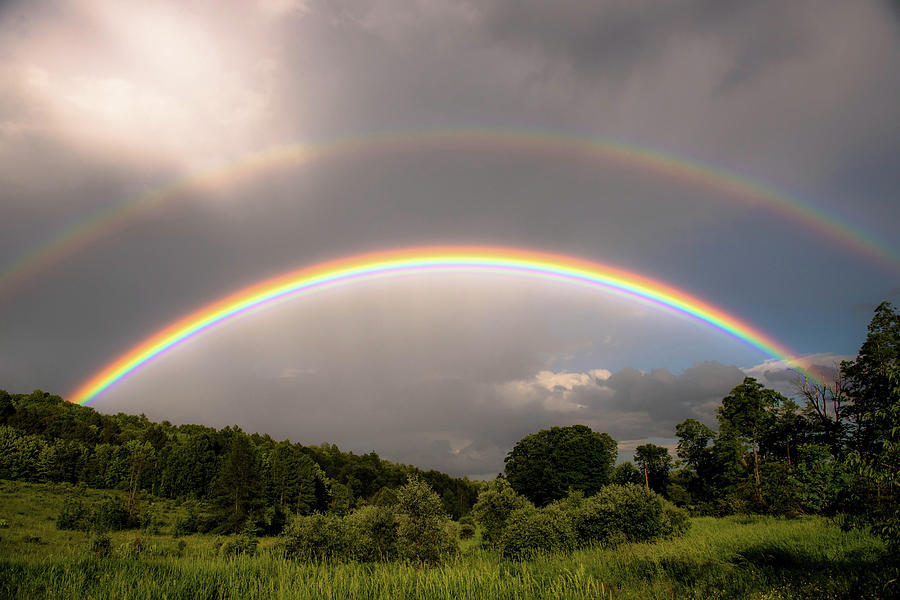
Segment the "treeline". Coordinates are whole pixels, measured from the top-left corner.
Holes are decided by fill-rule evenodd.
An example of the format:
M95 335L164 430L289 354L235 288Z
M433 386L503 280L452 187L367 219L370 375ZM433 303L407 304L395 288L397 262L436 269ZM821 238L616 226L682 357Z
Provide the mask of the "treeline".
M878 306L856 360L842 362L830 380L818 383L802 379L797 381L796 402L748 377L725 397L717 410L718 432L691 418L677 425L677 461L662 447L649 444L636 448L635 465L628 463L617 466L610 477L616 483L646 483L677 504L700 514L722 515L743 512L757 512L791 516L806 514L840 515L848 519L863 518L884 532L887 538L898 539L898 501L900 497L900 316L887 301Z
M126 490L128 517L134 518L142 492L178 500L200 500L211 512L197 527L218 532L239 531L249 523L258 531L279 533L289 516L326 512L344 515L360 505L394 505L397 491L414 474L436 492L446 513L456 519L470 512L479 491L476 482L381 459L375 452L361 455L342 451L334 444L308 446L274 439L267 435L247 434L237 426L219 429L203 426L152 422L143 415L104 414L41 391L25 394L10 394L0 389L0 478L40 482L67 482L96 488Z
M748 377L729 392L717 409L718 432L693 418L676 425L677 459L665 447L652 444L637 446L633 462L616 464L616 443L608 434L595 432L583 425L553 428L524 436L507 455L505 473L511 489L538 507L553 506L575 489L590 497L599 497L612 485L646 487L694 514L719 516L750 512L792 517L807 514L838 516L847 525L868 524L893 545L900 539L900 372L900 316L887 301L878 306L856 360L841 363L829 382L798 379L795 401Z

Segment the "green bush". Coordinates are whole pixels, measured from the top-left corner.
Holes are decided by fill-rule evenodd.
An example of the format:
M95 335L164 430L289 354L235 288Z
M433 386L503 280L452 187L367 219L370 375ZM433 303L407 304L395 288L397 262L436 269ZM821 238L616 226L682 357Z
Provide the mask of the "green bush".
M625 536L621 526L619 513L614 499L608 494L599 494L585 500L571 510L571 520L580 545L600 544L613 546L625 541Z
M130 526L129 517L124 504L121 498L116 496L106 498L92 507L89 525L90 528L98 532L125 530Z
M56 528L60 530L85 530L89 528L90 516L81 500L70 496L65 499L56 520Z
M410 476L408 483L401 487L397 492L398 502L395 508L399 516L398 530L399 553L402 558L422 563L436 564L445 556L455 553L458 549L456 533L449 518L444 512L442 500L427 484L416 476Z
M289 522L279 542L279 546L287 557L303 560L342 559L348 557L350 545L344 521L339 515L316 513L308 516L298 516Z
M543 509L538 509L531 507L516 510L508 518L500 537L499 544L501 552L504 557L515 559L527 558L537 552L565 552L573 550L577 546L578 539L569 513L558 506L551 505Z
M177 519L174 523L172 533L175 538L187 535L193 534L198 532L200 525L199 519L196 513L190 512L185 516Z
M623 486L614 485L605 487L597 496L604 500L608 501L615 507L617 520L620 524L621 530L628 541L647 541L665 535L665 522L661 497L642 486L633 484Z
M461 540L466 540L470 539L474 536L476 529L472 524L466 523L461 523L459 527L459 536Z
M365 562L386 561L397 559L398 553L398 526L393 509L389 506L378 506L370 505L361 507L353 512L344 519L344 530L348 538L350 555L357 560Z
M481 528L483 541L485 545L495 549L499 547L499 540L506 521L514 511L534 506L530 501L516 493L505 479L497 478L489 483L485 489L481 491L471 513L475 520Z
M663 498L664 528L664 535L673 537L682 535L689 529L691 524L688 512Z
M568 497L556 505L569 513L576 534L581 545L599 544L613 546L626 541L648 541L661 537L682 534L689 525L687 512L674 506L655 493L640 485L630 484L623 486L614 484L604 487L598 494L580 501Z
M247 532L229 537L221 546L219 550L221 556L236 556L241 555L252 556L255 554L259 541L255 536Z

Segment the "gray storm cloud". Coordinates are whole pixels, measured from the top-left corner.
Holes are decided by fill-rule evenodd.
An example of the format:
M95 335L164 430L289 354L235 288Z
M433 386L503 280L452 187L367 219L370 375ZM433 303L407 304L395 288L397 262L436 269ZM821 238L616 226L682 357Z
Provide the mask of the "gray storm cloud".
M384 131L422 132L437 129L553 131L583 138L603 137L704 162L780 188L897 251L896 157L900 151L900 31L895 3L642 2L395 1L125 2L4 2L0 12L0 273L90 219L193 173L283 144L366 137ZM340 154L299 167L264 170L225 189L191 190L66 254L10 293L0 293L0 389L67 392L113 358L175 319L248 284L320 261L385 248L448 244L501 245L560 252L617 266L681 289L745 321L824 368L857 351L874 304L898 298L897 266L874 263L785 212L667 172L534 145L517 148L462 144ZM628 299L518 280L428 277L355 288L265 311L203 337L153 364L97 402L98 410L139 412L175 422L232 424L310 443L327 441L457 473L495 474L510 446L525 433L556 424L585 422L624 441L671 436L674 424L690 416L712 423L715 403L746 373L787 392L792 375L780 362L695 323Z

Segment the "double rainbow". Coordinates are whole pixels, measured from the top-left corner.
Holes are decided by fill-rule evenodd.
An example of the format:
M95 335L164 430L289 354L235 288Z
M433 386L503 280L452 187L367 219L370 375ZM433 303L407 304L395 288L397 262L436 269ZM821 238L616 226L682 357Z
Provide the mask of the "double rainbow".
M794 369L803 376L819 381L819 377L801 366L789 350L761 331L723 311L675 288L636 273L572 257L517 249L481 247L449 247L445 248L416 248L367 254L319 264L293 271L248 287L206 306L166 327L119 357L80 386L70 397L73 402L87 404L152 361L202 333L249 312L289 298L354 282L421 272L490 272L514 274L592 287L625 295L688 317L704 325L721 331Z

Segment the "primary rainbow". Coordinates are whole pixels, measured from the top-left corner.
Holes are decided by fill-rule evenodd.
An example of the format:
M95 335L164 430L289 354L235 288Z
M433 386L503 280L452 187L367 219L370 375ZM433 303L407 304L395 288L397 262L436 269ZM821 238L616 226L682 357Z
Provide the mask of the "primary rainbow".
M690 157L609 138L588 138L560 132L496 129L452 129L381 133L323 141L281 145L178 179L168 184L113 204L89 217L71 225L6 266L0 265L0 297L45 269L95 241L175 199L187 194L225 188L274 170L296 167L315 161L370 152L379 154L402 151L421 151L431 148L467 151L476 148L500 152L533 153L542 156L562 155L573 160L599 159L650 172L708 189L723 196L764 207L821 234L824 238L868 259L873 259L896 269L900 268L900 256L895 249L855 226L772 186Z
M482 247L440 247L436 248L416 248L366 254L310 266L250 286L202 308L171 324L122 355L89 379L70 396L73 402L86 404L151 361L204 332L250 311L293 296L352 282L409 273L450 271L511 273L590 286L623 294L681 314L726 333L771 357L782 361L805 376L818 381L817 375L804 369L795 359L792 352L761 331L725 312L677 289L635 273L572 257L517 249Z

